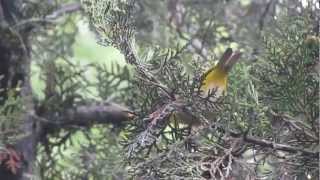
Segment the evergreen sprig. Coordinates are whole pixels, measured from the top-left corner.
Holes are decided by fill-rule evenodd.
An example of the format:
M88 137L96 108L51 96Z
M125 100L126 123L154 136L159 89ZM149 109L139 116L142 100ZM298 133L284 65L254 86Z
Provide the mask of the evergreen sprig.
M318 106L314 103L320 99L316 94L319 89L317 82L317 74L309 72L307 67L317 64L314 60L317 55L315 51L310 51L310 47L304 42L309 30L303 30L308 22L300 18L290 20L286 19L285 23L280 23L276 35L265 34L266 40L265 51L258 61L253 64L243 64L236 68L230 78L230 91L227 97L214 102L200 96L200 90L203 68L196 59L192 59L192 54L182 48L170 49L149 48L144 55L139 54L134 43L134 26L131 15L135 7L133 1L108 1L99 0L90 2L89 6L94 8L86 8L98 30L102 28L100 35L117 48L124 54L126 61L134 66L134 75L128 101L137 113L136 119L132 123L125 137L125 143L129 154L128 164L133 177L158 178L170 177L179 178L191 177L216 178L226 178L231 176L239 178L274 176L278 171L295 173L294 168L304 169L305 164L311 165L306 170L313 173L317 168L314 163L308 163L310 158L315 158L318 137L315 123L319 120ZM279 164L279 169L272 169L274 174L263 173L257 174L253 171L258 168L265 167L263 161ZM200 127L196 127L181 120L175 116L182 111L192 118L199 121ZM297 163L297 166L288 168L282 164L281 156L289 156L286 162L291 163ZM102 3L106 11L99 9L94 11ZM187 67L188 63L195 65L190 71ZM303 143L305 138L311 139L307 143ZM254 154L246 158L242 157L248 154ZM298 176L298 172L293 176Z

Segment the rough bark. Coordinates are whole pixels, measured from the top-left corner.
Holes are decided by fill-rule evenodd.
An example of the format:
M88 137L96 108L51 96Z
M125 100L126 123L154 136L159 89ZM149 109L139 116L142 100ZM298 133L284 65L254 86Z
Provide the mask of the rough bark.
M37 145L39 142L39 136L41 132L41 127L39 122L34 117L34 103L32 99L32 92L30 82L30 67L31 63L30 50L30 44L31 28L21 27L17 28L13 27L28 18L23 16L22 7L22 1L18 0L0 0L0 32L1 36L0 41L0 87L3 91L0 91L0 106L6 101L8 91L13 88L20 87L20 91L15 91L15 96L20 96L23 100L24 114L20 117L22 138L17 140L16 144L6 146L11 148L20 156L18 162L20 167L15 173L6 166L6 160L0 161L0 179L8 179L12 180L29 179L32 177L32 170L36 156L37 150ZM61 10L48 17L51 19L58 17L63 11ZM70 11L80 7L78 5L68 6L67 10Z
M23 97L24 115L20 117L22 123L21 127L24 138L20 139L16 145L14 145L16 153L21 154L21 168L15 173L8 171L4 165L3 161L0 172L0 179L26 179L26 177L22 175L26 173L31 173L31 169L36 155L36 141L34 121L31 119L29 114L32 113L33 109L32 94L29 80L30 80L29 74L30 68L30 58L29 37L30 33L26 31L17 31L5 25L2 20L0 29L2 37L0 40L0 53L1 67L0 72L3 76L1 83L1 87L3 90L0 95L2 99L1 102L2 104L6 99L7 90L20 86L21 90L15 92L15 95ZM10 17L15 11L4 11L5 17ZM10 1L13 7L15 1ZM10 16L6 14L10 12ZM11 24L10 20L8 24ZM7 21L11 19L6 19Z
M89 127L94 124L113 124L118 125L127 120L134 115L126 108L113 103L94 103L67 109L64 115L60 117L53 122L52 119L46 119L47 115L45 113L42 117L38 117L35 112L30 82L30 67L31 59L28 39L30 35L28 32L15 32L7 27L1 27L0 31L3 35L0 41L0 56L1 64L0 72L4 77L1 81L1 88L6 90L1 95L3 103L6 98L6 94L7 90L15 87L19 84L21 84L21 91L17 92L16 96L21 96L23 99L25 110L24 115L21 117L23 138L19 139L15 145L7 145L13 147L16 152L21 155L21 168L15 173L11 172L5 165L5 161L0 163L0 179L25 180L32 178L34 162L37 154L37 146L41 141L40 137L45 136L51 132L55 132L68 127ZM53 112L46 112L49 114L53 114Z

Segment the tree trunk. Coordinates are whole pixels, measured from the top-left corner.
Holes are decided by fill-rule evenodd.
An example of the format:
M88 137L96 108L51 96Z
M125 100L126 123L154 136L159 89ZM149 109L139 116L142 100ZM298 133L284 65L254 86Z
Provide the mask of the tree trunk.
M4 159L0 164L0 180L30 179L31 177L27 175L32 173L32 168L36 155L37 139L36 126L32 116L34 110L33 108L32 95L30 82L30 66L31 62L29 41L30 31L26 29L14 29L14 24L20 20L22 12L20 12L21 5L21 1L17 0L0 0L0 32L1 36L0 41L0 73L3 77L0 81L2 92L0 92L0 103L3 104L6 100L8 91L13 88L19 87L19 89L14 91L14 96L20 96L23 100L24 113L21 117L21 130L22 138L18 139L16 144L12 145L7 145L7 147L11 147L19 156L18 164L19 162L19 167L15 173L7 167Z

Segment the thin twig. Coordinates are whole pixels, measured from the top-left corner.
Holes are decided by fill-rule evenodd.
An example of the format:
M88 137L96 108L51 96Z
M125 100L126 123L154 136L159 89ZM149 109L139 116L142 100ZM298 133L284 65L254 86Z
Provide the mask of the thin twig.
M57 22L54 20L56 20L64 15L75 12L81 10L81 6L80 3L68 3L70 4L65 4L61 6L61 8L48 15L47 15L43 18L32 18L20 21L20 22L12 26L12 28L20 28L27 25L35 23L53 23Z

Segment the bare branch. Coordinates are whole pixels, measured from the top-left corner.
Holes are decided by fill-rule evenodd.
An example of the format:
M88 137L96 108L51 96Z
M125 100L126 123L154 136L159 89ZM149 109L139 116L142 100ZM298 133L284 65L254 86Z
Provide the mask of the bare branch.
M279 150L288 152L293 153L302 153L302 155L315 157L319 158L319 152L315 152L311 151L301 148L292 146L285 144L275 143L271 141L263 140L265 139L260 139L253 137L247 136L249 137L244 137L244 140L245 142L257 145L264 147L267 147L275 150Z
M229 130L230 135L233 137L239 137L243 136L243 138L244 142L261 146L266 148L270 148L275 150L279 150L291 153L302 153L302 155L308 156L315 157L319 158L319 152L315 152L307 150L302 148L291 146L290 145L277 143L263 139L251 136L247 136L246 134L239 133Z
M62 4L61 8L46 16L45 19L52 20L56 19L66 14L76 12L74 11L78 11L82 8L81 7L80 3L71 3L63 5Z
M42 122L42 123L50 125L50 127L54 127L51 125L56 125L55 128L64 128L72 126L77 126L88 127L95 124L109 124L120 125L126 121L130 120L134 117L134 113L128 109L124 107L114 103L98 103L100 104L95 104L83 105L73 108L68 109L59 119L59 121L54 121L45 119L41 117L36 117L37 120Z
M19 28L30 25L30 24L39 23L54 23L55 21L56 20L64 15L68 14L81 10L81 6L80 3L70 3L68 4L62 5L60 9L58 9L52 13L48 15L47 15L43 18L32 18L24 20L21 21L13 26L15 28Z

